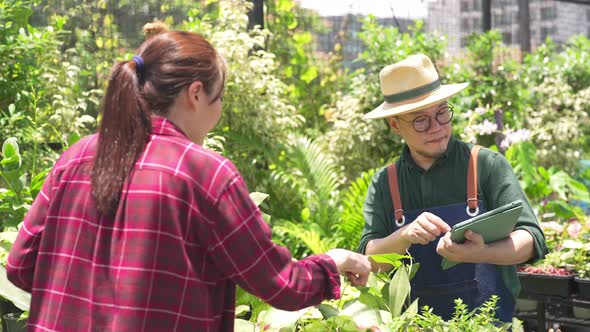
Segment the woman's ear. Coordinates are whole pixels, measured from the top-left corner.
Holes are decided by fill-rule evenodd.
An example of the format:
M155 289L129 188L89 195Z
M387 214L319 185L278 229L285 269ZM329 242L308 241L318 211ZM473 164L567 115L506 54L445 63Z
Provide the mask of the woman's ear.
M205 97L203 94L203 83L197 81L192 83L184 89L185 97L186 102L190 105L190 110L196 110L199 108L199 104L205 101Z
M198 81L195 81L190 84L187 89L187 92L189 96L189 100L192 100L198 102L204 98L203 93L203 86L202 82Z

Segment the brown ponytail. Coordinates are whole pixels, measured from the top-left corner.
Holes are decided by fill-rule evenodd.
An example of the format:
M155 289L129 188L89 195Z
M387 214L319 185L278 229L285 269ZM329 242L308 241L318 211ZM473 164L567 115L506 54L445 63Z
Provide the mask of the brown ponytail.
M133 60L116 63L112 69L102 107L102 121L99 128L98 147L92 171L92 189L98 212L102 215L113 216L116 212L123 185L148 142L151 132L150 113L166 115L179 92L193 82L200 81L206 93L218 97L222 91L213 91L218 81L224 82L225 76L224 65L215 49L201 36L195 33L174 31L158 33L146 40L139 49L138 56L144 61L138 73L137 63Z
M99 129L99 140L96 158L93 166L92 179L93 194L99 213L103 215L113 216L117 207L121 190L136 161L142 152L151 132L151 124L147 113L143 106L138 88L138 78L136 72L137 65L134 60L116 63L110 75L107 89L102 108L102 119Z

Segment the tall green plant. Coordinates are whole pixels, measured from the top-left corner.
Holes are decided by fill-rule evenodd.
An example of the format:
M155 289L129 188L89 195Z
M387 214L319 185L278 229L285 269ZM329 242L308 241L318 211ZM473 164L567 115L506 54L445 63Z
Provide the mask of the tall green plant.
M456 117L454 130L462 139L486 146L497 145L496 136L512 130L521 129L526 123L524 109L530 93L519 79L521 68L514 51L503 44L501 34L496 29L482 34L473 34L469 36L465 55L449 60L448 65L441 68L449 83L467 82L471 83L461 94L462 98L456 98L453 102L459 115L465 115ZM472 122L474 115L478 116L478 120ZM504 145L498 148L505 149Z
M214 133L225 137L224 152L238 167L252 190L265 192L272 194L269 189L273 185L267 176L269 167L281 153L281 147L285 145L288 139L287 134L300 126L304 120L286 98L287 86L275 75L276 61L274 55L263 50L269 31L256 29L247 31L247 18L248 2L233 0L218 1L218 13L201 15L197 10L189 12L189 18L181 25L180 29L197 32L205 36L224 55L229 67L222 117Z
M314 52L315 46L314 35L318 35L326 29L320 18L316 13L303 9L293 0L266 1L267 13L266 27L270 33L267 43L267 50L275 55L278 65L276 69L278 77L287 85L288 96L290 103L297 106L297 112L305 117L307 125L303 130L306 135L315 137L325 129L325 122L322 116L322 105L329 103L333 93L346 85L346 76L341 68L337 68L339 63L334 61L337 57L331 52L326 56Z
M584 221L584 214L580 209L567 203L573 200L586 202L590 202L590 195L587 187L582 183L578 181L561 169L557 167L551 167L547 169L538 165L536 154L536 148L532 142L523 142L512 146L506 152L506 158L513 168L520 181L521 185L527 196L534 204L539 204L542 210L541 213L547 211L556 213L558 217L566 219L574 217Z
M372 169L367 172L363 172L360 177L353 181L344 192L340 203L343 208L340 219L336 224L336 233L339 239L338 246L352 250L356 249L359 243L361 234L364 226L363 205L372 179L377 169Z
M4 230L8 228L16 229L17 225L22 222L34 199L41 189L42 186L49 169L40 172L32 175L24 168L23 159L16 138L12 137L5 140L2 146L2 152L0 164L0 173L2 181L0 188L0 230Z
M557 166L572 174L576 171L578 161L589 157L588 153L590 128L590 69L588 62L588 54L590 50L590 42L587 37L577 36L571 38L560 52L550 41L525 58L525 69L521 79L532 89L532 98L530 104L525 111L529 127L538 129L538 134L533 137L533 141L537 147L539 163L545 167Z
M282 178L285 184L291 183L296 189L304 207L296 219L284 222L275 229L280 233L284 233L305 243L312 253L322 253L334 247L336 243L336 237L333 232L341 211L337 204L338 198L340 174L335 167L333 162L325 153L321 145L304 136L293 135L290 140L291 144L287 147L285 161L274 172L277 178Z

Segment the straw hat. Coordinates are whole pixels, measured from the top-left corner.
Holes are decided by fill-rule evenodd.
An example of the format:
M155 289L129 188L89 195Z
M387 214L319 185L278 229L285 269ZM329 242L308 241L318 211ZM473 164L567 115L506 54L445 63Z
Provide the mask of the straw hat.
M399 115L423 109L441 102L456 94L467 87L470 83L448 84L442 85L437 72L430 59L425 54L415 54L397 63L387 66L381 70L380 75L381 90L385 100L380 106L363 116L364 119L376 119Z

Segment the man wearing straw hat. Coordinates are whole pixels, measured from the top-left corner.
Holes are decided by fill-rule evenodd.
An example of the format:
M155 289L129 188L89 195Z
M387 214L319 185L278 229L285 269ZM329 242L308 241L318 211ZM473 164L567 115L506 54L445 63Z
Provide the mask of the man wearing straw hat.
M364 207L365 225L359 248L360 253L372 254L409 252L421 266L412 281L412 298L419 298L419 306L427 305L446 320L451 319L454 311L454 299L460 298L473 310L495 294L500 297L497 317L506 322L512 322L515 299L521 289L514 265L543 258L547 250L543 234L534 215L533 211L510 166L502 155L496 152L457 140L452 135L453 106L446 100L467 87L468 83L442 85L435 68L428 56L417 54L383 69L380 74L381 89L386 102L364 116L365 119L386 119L393 132L403 138L405 143L399 160L375 174L368 192ZM524 202L523 212L508 239L486 244L480 234L467 230L465 244L453 243L449 232L452 226L473 216L519 199ZM441 269L441 261L443 257L449 260L463 263L446 270Z

